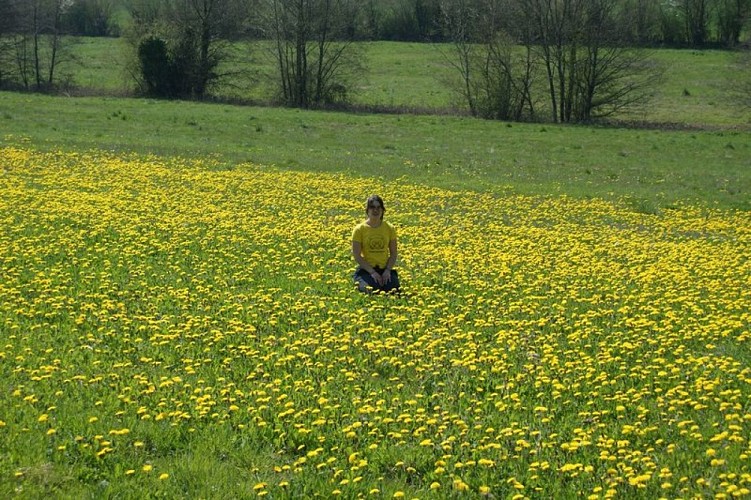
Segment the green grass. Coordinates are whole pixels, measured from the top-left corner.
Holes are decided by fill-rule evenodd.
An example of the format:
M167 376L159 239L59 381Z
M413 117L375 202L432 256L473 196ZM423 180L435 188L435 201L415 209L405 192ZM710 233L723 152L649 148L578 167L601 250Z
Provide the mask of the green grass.
M132 80L128 72L129 54L129 48L124 38L102 38L78 37L76 38L65 38L64 43L68 44L66 61L62 63L60 67L63 74L70 75L75 86L111 93L129 93L133 87Z
M365 44L366 61L370 70L366 76L365 83L356 89L355 100L356 104L390 107L401 107L431 110L452 109L456 108L464 110L465 106L453 92L450 83L455 77L448 64L451 47L446 45L437 45L413 43L378 42Z
M507 194L561 195L626 201L636 209L654 212L684 201L726 208L748 209L751 190L749 132L736 130L702 131L667 131L504 123L449 116L372 115L119 98L64 98L3 92L0 102L0 139L6 144L30 143L41 149L102 150L216 158L231 163L250 161L279 168L324 172L342 172L359 176L391 180L406 177L424 185Z
M687 498L751 493L749 379L751 132L734 126L696 130L643 130L492 122L453 116L370 115L107 97L72 98L0 92L0 380L0 497L39 498L301 498L317 496L393 498L560 497ZM384 194L388 218L398 228L403 297L367 297L351 290L349 238L367 194ZM111 69L104 58L91 65L90 81L113 82L117 78L92 76ZM711 95L706 79L684 97ZM714 107L715 125L733 121ZM96 44L79 46L98 58ZM383 105L393 105L382 85Z
M656 95L654 104L650 108L649 112L644 114L644 119L660 122L748 127L751 123L751 116L749 108L740 105L732 89L736 81L748 77L737 69L739 53L728 51L656 50L653 55L666 69L665 78Z
M45 143L34 138L0 150L0 371L0 498L300 498L340 496L346 498L515 498L699 498L751 494L749 384L751 345L748 314L751 237L749 212L685 205L655 215L613 203L556 196L502 196L423 185L423 175L387 179L275 169L255 164L224 164L219 155L191 150L190 157L147 156L154 142L135 153L76 150L81 142ZM349 238L369 192L381 192L399 236L403 296L364 296L352 290ZM169 133L185 136L186 125L178 121Z
M620 117L658 123L663 122L702 127L747 128L751 125L751 109L741 107L728 89L731 82L739 77L735 64L737 53L723 51L666 50L653 50L653 56L665 69L665 79L656 90L656 98L646 109ZM457 77L446 63L452 48L448 45L388 42L361 43L358 47L369 69L352 91L352 103L362 106L427 110L438 112L464 110L464 104L451 90L450 82ZM62 67L71 74L76 85L118 93L132 87L132 79L124 67L128 59L129 48L124 39L103 39L81 38L72 42L71 51L76 59ZM243 71L244 77L233 75L226 80L228 84L213 90L218 97L268 101L272 95L272 89L262 75L273 74L274 67L262 43L233 45L231 62L221 70L231 72Z

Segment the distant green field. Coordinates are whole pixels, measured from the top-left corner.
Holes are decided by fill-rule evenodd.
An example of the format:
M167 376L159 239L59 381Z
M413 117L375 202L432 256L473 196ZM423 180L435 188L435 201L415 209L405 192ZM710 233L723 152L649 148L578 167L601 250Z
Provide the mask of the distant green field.
M728 90L731 80L738 77L735 65L737 54L720 51L658 50L652 54L666 69L664 82L657 90L653 103L645 110L620 118L656 122L729 127L747 127L751 125L751 109L740 107ZM391 108L396 107L437 111L463 109L463 104L452 92L448 83L454 76L447 62L452 49L447 45L387 42L364 43L359 46L369 70L352 94L353 103L360 105ZM76 59L66 67L76 85L118 93L132 88L132 78L127 70L129 48L123 39L80 38L71 42L71 50ZM234 58L227 72L243 70L245 76L228 78L228 84L214 90L217 96L267 101L271 98L271 91L261 76L273 71L273 66L261 44L234 46Z

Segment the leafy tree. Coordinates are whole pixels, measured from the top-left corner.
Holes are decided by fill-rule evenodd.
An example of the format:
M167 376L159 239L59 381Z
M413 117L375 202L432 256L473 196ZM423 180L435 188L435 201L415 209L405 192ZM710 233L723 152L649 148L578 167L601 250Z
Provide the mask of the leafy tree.
M439 3L435 0L414 0L414 15L417 29L416 33L418 40L423 41L429 40L434 41L440 41L442 38L440 33L441 19L441 9Z
M416 41L420 42L431 41L443 41L443 36L441 32L442 22L441 0L410 0L404 1L380 0L378 11L380 15L381 39L404 41Z
M67 11L66 18L66 23L71 33L79 35L90 36L106 36L116 34L116 30L112 23L112 18L116 4L116 0L74 0Z
M686 43L684 25L678 6L674 1L661 1L658 6L659 41L668 45L681 45Z
M138 59L141 78L142 92L147 95L162 97L174 97L175 91L173 81L177 77L171 69L171 62L167 44L164 40L154 36L142 39L138 47Z
M732 47L737 46L740 42L740 38L746 25L751 17L751 0L717 0L717 29L719 42L728 47Z
M142 0L137 0L130 5L134 28L129 38L136 48L139 62L136 77L140 84L147 92L165 97L202 98L209 92L210 87L218 82L223 75L218 71L219 66L229 58L227 41L235 36L242 29L249 1L241 0L164 0L158 4ZM157 77L163 80L156 86L153 81ZM167 64L162 70L155 70L161 64ZM148 57L154 57L155 61L148 61Z
M661 26L660 21L660 2L653 0L622 0L616 11L617 21L618 25L622 27L622 31L624 36L623 42L637 46L646 46L654 44L660 41Z
M694 47L701 47L708 41L709 26L710 0L680 0L679 8L683 18L686 37L689 44Z

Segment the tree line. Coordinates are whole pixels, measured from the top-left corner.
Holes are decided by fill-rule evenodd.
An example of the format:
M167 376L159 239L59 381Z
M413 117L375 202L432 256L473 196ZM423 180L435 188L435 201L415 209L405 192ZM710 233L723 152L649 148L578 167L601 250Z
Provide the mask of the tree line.
M622 34L624 43L630 46L656 46L706 48L733 48L739 44L751 21L751 0L618 0L616 8L617 23L625 28ZM192 3L167 0L0 0L0 12L4 29L12 29L15 23L23 24L31 9L44 17L55 16L54 10L60 15L55 27L73 35L84 36L120 36L130 23L128 13L159 12L168 4ZM346 21L346 34L354 40L385 40L389 41L438 42L450 41L452 35L444 25L446 2L442 0L362 0L352 3L359 6ZM239 13L244 19L236 36L266 37L265 30L252 18L263 17L264 11L274 6L262 0L245 0L232 3L244 5L245 12Z
M473 115L496 119L571 122L588 121L646 101L661 71L644 49L657 46L738 48L751 22L751 0L0 0L0 87L50 91L65 81L58 70L66 63L66 35L123 36L129 41L133 55L130 70L140 94L170 98L205 98L225 76L219 69L230 57L231 43L238 40L267 40L277 69L272 76L280 104L305 108L345 103L365 69L355 41L380 40L440 42L445 45L446 60L455 70L455 89Z

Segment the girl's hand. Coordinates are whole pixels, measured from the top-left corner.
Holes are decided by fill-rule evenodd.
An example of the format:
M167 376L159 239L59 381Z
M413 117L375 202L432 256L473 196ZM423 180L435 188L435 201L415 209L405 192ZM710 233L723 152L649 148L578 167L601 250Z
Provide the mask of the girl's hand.
M383 284L389 283L391 280L391 272L389 269L385 269L387 270L384 270L382 278L383 280Z
M378 285L381 286L383 285L383 279L381 275L380 275L375 271L374 270L371 274L371 275Z

